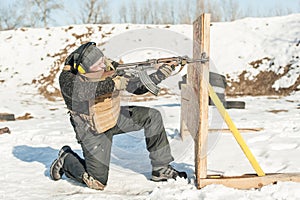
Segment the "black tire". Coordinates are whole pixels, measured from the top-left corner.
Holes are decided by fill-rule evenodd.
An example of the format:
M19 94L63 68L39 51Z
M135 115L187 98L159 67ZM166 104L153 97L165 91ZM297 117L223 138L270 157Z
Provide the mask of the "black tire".
M0 113L0 121L14 121L15 119L15 118L14 114L4 113Z
M224 93L216 93L218 97L222 103L225 108L226 108L226 104L225 95ZM209 105L215 106L215 105L210 97L209 98Z
M209 72L209 81L212 86L217 87L223 88L225 89L227 85L225 76L223 75L218 74L213 72ZM187 83L187 74L186 74L182 76L182 80L178 82L179 89L181 89L181 85Z
M245 109L245 102L241 101L226 101L226 109Z
M211 85L215 87L226 88L226 80L225 76L212 72L209 72L209 81Z

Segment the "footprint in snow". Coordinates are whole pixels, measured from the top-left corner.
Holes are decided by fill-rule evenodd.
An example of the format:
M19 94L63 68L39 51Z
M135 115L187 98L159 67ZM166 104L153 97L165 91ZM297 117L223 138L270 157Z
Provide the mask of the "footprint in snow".
M272 136L261 135L263 136L258 136L250 139L249 138L248 143L252 143L264 141L268 141L271 137Z
M272 150L285 150L296 149L299 145L296 143L274 143L276 144L271 144L270 147Z

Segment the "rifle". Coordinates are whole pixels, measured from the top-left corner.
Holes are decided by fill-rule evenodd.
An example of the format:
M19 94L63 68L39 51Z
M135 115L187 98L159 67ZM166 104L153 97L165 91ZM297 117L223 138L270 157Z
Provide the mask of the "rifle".
M195 63L199 62L202 63L208 62L209 60L205 53L202 53L200 59L192 59L187 56L169 57L165 58L151 59L145 60L147 61L129 63L119 64L116 70L116 75L124 75L125 73L129 74L134 77L139 77L144 86L153 94L157 96L159 92L160 88L152 81L146 71L149 69L153 69L153 66L159 64L167 64L175 61L176 62L176 66L180 66L181 67L177 73L175 74L178 74L183 68L186 64Z

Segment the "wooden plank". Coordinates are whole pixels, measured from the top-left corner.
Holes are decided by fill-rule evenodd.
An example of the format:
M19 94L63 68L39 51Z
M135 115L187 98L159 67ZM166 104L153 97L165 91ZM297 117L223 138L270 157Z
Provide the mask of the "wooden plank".
M195 139L195 164L196 182L197 186L199 188L201 179L206 178L207 174L207 148L208 126L208 94L209 72L209 63L207 62L205 63L195 63L192 76L192 84L195 88L195 91L199 91L198 95L199 103L199 117L198 121L199 125L199 129L197 135ZM210 14L202 14L199 18L194 21L193 26L194 33L193 37L193 58L197 59L201 58L201 53L206 53L206 56L209 57L210 48Z
M279 181L285 182L288 181L296 182L300 182L300 173L270 173L272 174L267 174L264 176L258 176L255 174L248 174L241 176L226 177L218 175L208 175L206 179L201 179L200 184L200 188L202 188L208 185L213 184L220 184L225 186L234 188L239 189L245 189L260 188L267 185L271 184L275 184Z
M193 138L195 138L198 132L199 128L199 104L198 95L196 95L195 89L190 85L186 84L185 86L184 84L181 93L181 115L183 122L181 122L182 127L181 128L181 136L183 140L185 136L191 134Z
M264 128L238 128L238 131L243 132L256 132L264 130ZM212 132L219 132L232 133L230 129L227 128L226 130L226 128L222 129L216 129L212 128L207 131Z
M187 84L182 84L181 87L181 109L180 130L180 135L183 140L187 135L189 135L190 134L187 126L188 118L188 107L190 98L188 92L187 88Z

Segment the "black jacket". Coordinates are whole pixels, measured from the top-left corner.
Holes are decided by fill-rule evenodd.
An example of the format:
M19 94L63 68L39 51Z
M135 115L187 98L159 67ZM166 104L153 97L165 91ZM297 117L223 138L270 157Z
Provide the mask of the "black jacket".
M112 93L114 89L114 81L109 77L102 81L94 82L82 81L83 77L78 73L75 73L70 70L63 70L59 77L59 82L61 90L62 95L64 99L68 109L76 112L88 115L89 113L89 100L94 99L94 98L108 93ZM143 94L149 91L142 83L139 78L130 79L126 90L131 93L136 94ZM155 84L159 84L165 77L159 70L149 76Z

